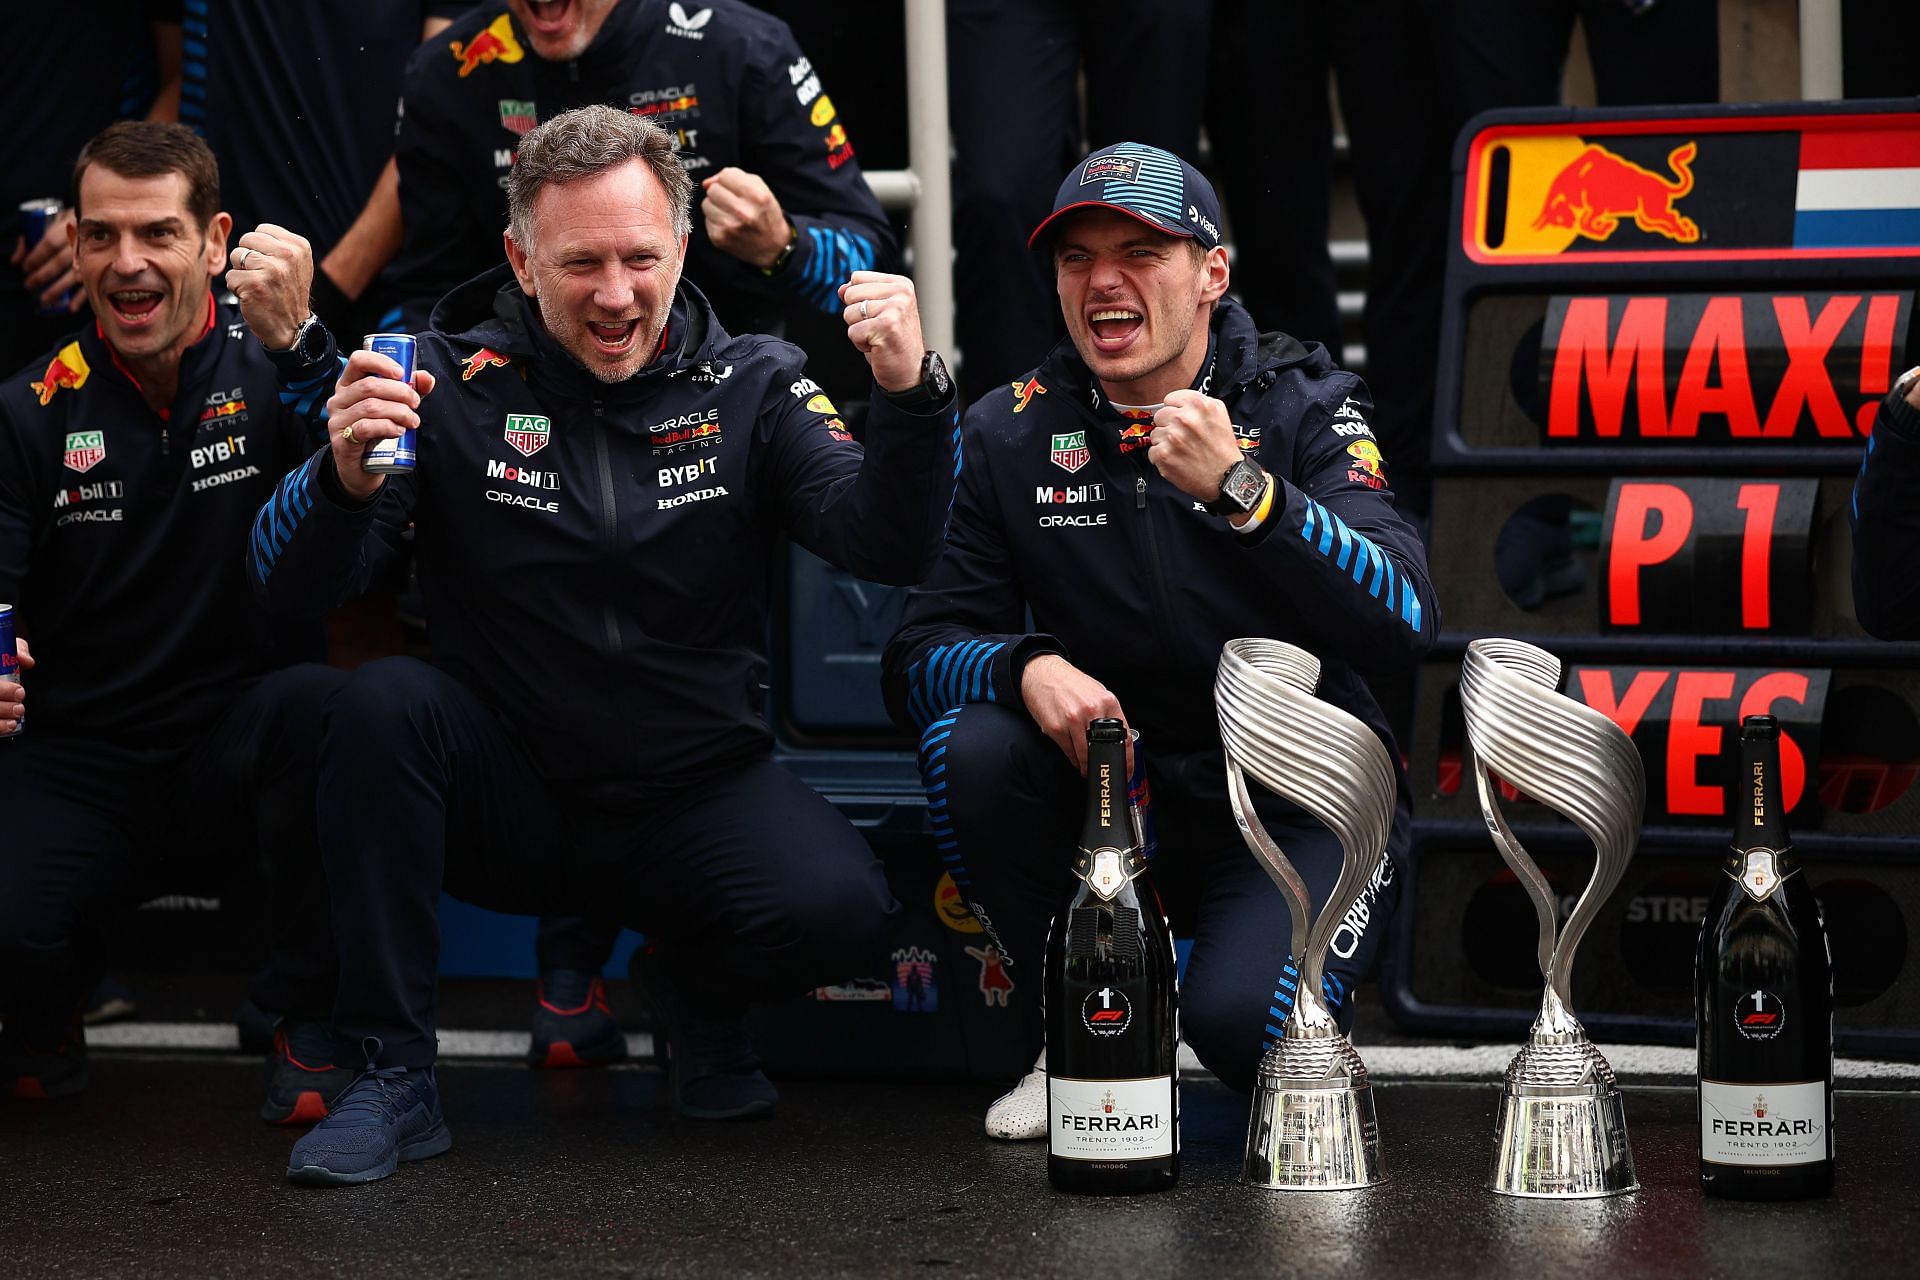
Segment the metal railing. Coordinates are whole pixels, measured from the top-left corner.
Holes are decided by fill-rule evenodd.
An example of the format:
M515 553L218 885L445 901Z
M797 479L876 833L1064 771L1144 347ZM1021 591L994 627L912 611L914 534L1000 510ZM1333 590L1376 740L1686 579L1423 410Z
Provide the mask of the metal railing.
M925 339L929 347L954 358L954 308L952 214L945 16L945 0L905 0L906 35L905 50L908 119L909 169L866 171L865 178L884 208L912 211L908 244Z

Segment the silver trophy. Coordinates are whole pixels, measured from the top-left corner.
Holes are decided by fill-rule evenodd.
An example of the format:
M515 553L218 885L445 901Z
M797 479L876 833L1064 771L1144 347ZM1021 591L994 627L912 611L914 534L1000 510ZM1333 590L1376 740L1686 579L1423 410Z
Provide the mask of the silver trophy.
M1225 645L1214 686L1233 812L1247 845L1277 885L1289 908L1299 988L1279 1043L1265 1053L1258 1068L1242 1180L1255 1186L1291 1190L1332 1190L1370 1186L1385 1180L1375 1107L1366 1068L1320 997L1329 942L1381 863L1395 814L1396 772L1378 736L1355 717L1316 698L1320 660L1298 647L1266 639L1238 639ZM1344 854L1341 874L1325 907L1309 926L1310 898L1296 869L1260 823L1246 785L1247 774L1323 822L1339 840Z
M1472 641L1462 668L1460 694L1481 810L1499 853L1525 888L1538 914L1538 960L1545 984L1540 1010L1525 1045L1507 1069L1497 1125L1492 1189L1500 1194L1544 1198L1588 1198L1621 1194L1637 1187L1621 1096L1610 1067L1570 1009L1572 959L1582 937L1619 881L1636 846L1643 814L1645 783L1641 757L1629 737L1608 716L1556 692L1562 664L1539 647L1506 638ZM1545 877L1507 825L1490 772L1566 818L1594 842L1598 855L1592 875L1564 927L1556 930L1555 896Z

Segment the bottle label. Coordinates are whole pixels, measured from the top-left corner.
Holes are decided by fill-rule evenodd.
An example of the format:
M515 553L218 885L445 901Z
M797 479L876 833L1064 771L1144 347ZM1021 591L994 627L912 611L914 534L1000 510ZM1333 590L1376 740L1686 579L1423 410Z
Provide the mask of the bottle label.
M1746 851L1741 872L1738 879L1743 890L1756 901L1766 901L1774 892L1781 880L1774 850L1757 848Z
M1813 1163L1828 1159L1827 1087L1823 1082L1754 1084L1725 1083L1701 1079L1700 1088L1701 1159L1711 1163L1748 1166L1780 1166Z
M1785 1029L1787 1017L1786 1006L1779 996L1763 988L1757 988L1743 994L1735 1001L1733 1019L1737 1031L1744 1039L1761 1041L1774 1039Z
M1085 1080L1049 1075L1049 1154L1062 1158L1091 1161L1121 1161L1173 1156L1177 1145L1174 1077L1170 1076L1124 1080Z

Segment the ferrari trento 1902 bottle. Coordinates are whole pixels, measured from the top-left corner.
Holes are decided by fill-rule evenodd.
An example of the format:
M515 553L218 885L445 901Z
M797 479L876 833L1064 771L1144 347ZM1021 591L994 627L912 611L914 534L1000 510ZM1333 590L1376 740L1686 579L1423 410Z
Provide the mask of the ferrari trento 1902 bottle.
M1832 967L1819 906L1790 849L1779 768L1779 728L1772 716L1748 716L1742 723L1734 837L1724 873L1710 898L1698 947L1696 983L1701 1185L1709 1195L1748 1199L1784 1199L1826 1194L1833 1184L1832 1091Z
M1087 812L1074 862L1078 883L1069 907L1052 922L1045 959L1045 1014L1048 1076L1049 1180L1060 1190L1100 1194L1148 1192L1172 1187L1178 1176L1177 994L1172 934L1145 873L1146 858L1128 806L1127 733L1121 720L1094 719L1088 727Z

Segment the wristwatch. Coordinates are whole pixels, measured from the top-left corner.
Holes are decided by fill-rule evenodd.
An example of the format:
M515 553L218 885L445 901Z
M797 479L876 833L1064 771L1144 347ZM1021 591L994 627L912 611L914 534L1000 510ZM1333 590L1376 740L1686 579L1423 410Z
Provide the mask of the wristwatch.
M954 384L942 358L938 352L929 350L924 354L921 366L921 379L919 384L898 392L882 390L884 395L896 406L909 413L924 413L946 402L953 390Z
M1916 366L1899 376L1893 384L1891 394L1894 398L1904 399L1916 380L1920 378L1920 366Z
M271 354L293 354L301 364L312 364L317 362L325 355L328 332L315 313L310 312L308 316L301 324L288 348L281 349L267 348Z
M1243 458L1236 461L1222 476L1219 498L1201 504L1211 514L1222 516L1250 513L1256 509L1268 482L1268 475L1248 459Z
M789 236L771 264L761 269L761 273L765 276L771 277L783 271L794 253L798 239L798 228L789 222Z

